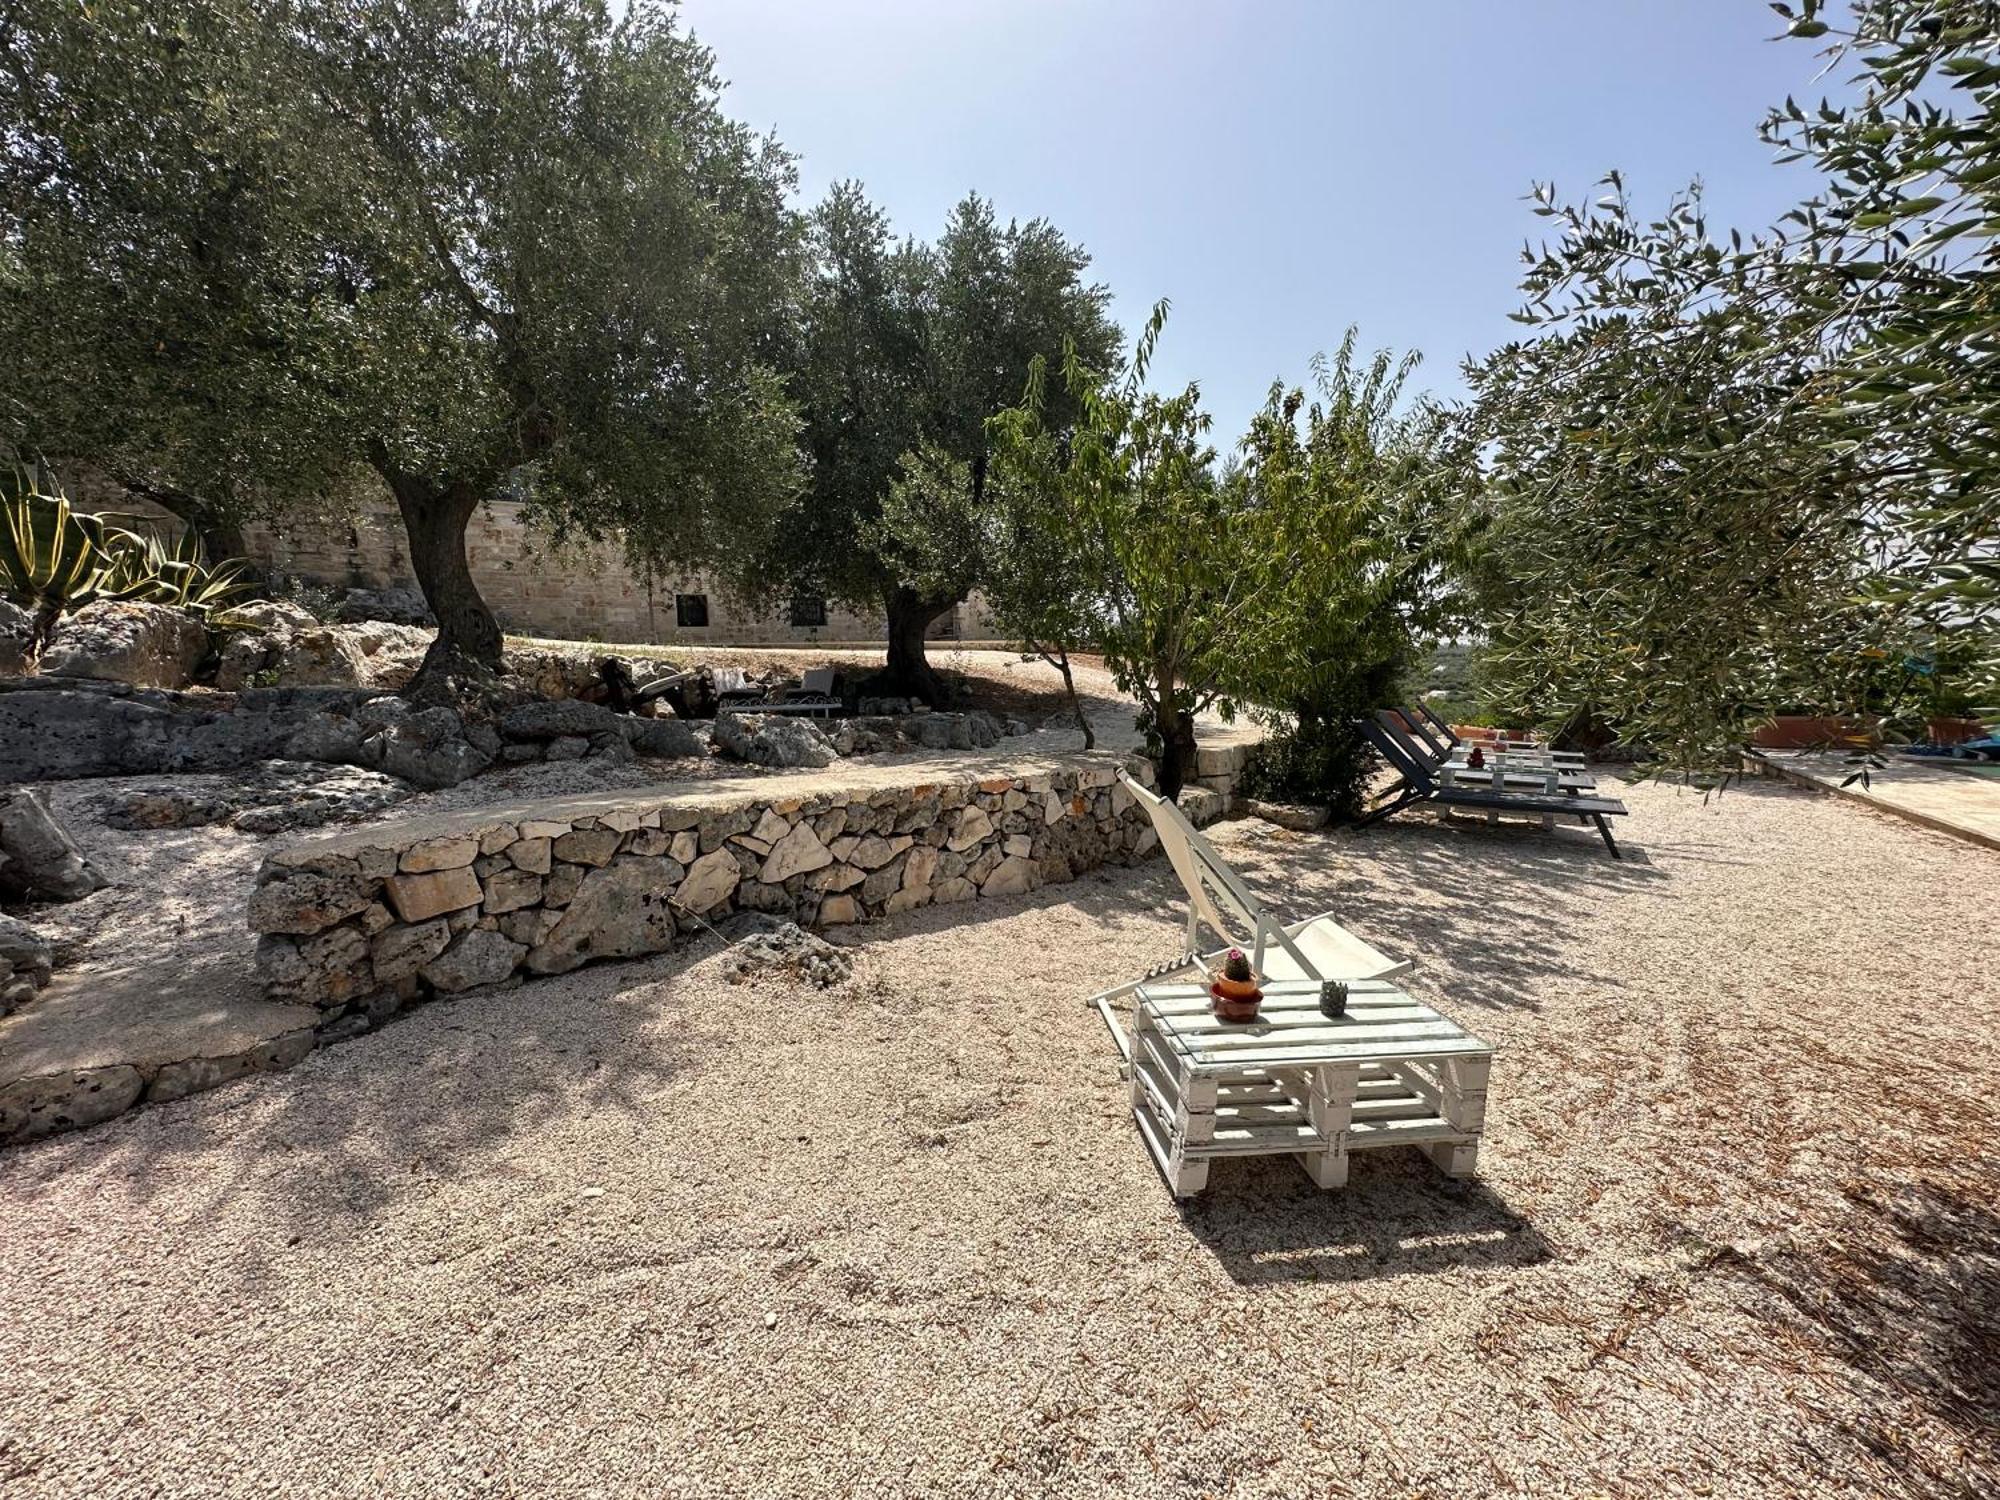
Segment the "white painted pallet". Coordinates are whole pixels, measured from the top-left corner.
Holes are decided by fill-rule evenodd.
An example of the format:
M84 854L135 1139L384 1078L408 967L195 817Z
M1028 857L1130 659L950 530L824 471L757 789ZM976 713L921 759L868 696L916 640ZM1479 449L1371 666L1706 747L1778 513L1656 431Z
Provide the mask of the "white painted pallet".
M1347 1014L1333 1019L1320 1013L1317 982L1278 982L1267 985L1259 1019L1251 1023L1224 1023L1213 1016L1206 988L1185 984L1143 985L1136 991L1128 1073L1132 1112L1143 1140L1176 1197L1203 1190L1211 1161L1222 1156L1294 1155L1323 1188L1345 1184L1349 1152L1393 1146L1420 1146L1451 1176L1474 1172L1493 1048L1386 980L1351 982Z

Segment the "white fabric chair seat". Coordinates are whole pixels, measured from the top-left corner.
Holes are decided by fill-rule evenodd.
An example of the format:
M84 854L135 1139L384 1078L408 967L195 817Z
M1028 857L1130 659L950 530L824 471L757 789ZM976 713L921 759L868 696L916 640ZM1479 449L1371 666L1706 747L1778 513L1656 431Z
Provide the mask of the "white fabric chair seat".
M1267 945L1264 955L1264 975L1270 980L1320 979L1336 978L1346 980L1381 977L1410 967L1393 960L1336 922L1331 915L1325 915L1288 932L1312 969L1308 973L1282 945Z

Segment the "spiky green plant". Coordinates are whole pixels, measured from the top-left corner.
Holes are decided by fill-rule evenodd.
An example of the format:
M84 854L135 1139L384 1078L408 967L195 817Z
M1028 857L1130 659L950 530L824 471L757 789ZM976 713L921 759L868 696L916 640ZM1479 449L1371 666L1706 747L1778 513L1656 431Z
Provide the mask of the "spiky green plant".
M192 530L168 542L153 532L106 526L104 541L112 563L108 584L114 595L190 610L206 618L242 600L255 587L245 563L238 558L211 565L199 537Z
M33 618L26 655L31 663L38 659L53 637L61 617L100 600L127 599L187 609L206 618L241 601L255 587L245 562L234 559L211 565L197 536L190 532L170 542L153 533L112 524L111 518L78 511L57 483L40 483L31 471L20 467L0 474L0 593L29 610Z
M33 619L26 655L32 663L48 643L62 614L112 594L113 557L106 547L104 523L97 517L76 511L58 486L51 485L45 494L27 470L18 468L0 479L0 593L29 610Z

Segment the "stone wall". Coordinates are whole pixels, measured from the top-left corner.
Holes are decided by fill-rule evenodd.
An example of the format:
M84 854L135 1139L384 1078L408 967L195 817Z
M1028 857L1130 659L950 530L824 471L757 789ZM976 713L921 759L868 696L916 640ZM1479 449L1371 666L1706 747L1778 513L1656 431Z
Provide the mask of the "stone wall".
M584 797L403 822L295 845L267 857L248 910L266 993L272 1000L316 1006L332 1034L361 1030L413 1003L526 975L563 973L592 960L660 953L736 909L775 913L812 927L862 922L926 906L1019 894L1109 863L1128 864L1156 847L1155 832L1106 757L1053 769L908 785L864 785L799 794L776 778L752 791Z
M519 504L495 501L476 512L467 531L468 559L478 587L506 629L516 634L625 643L696 645L881 642L885 632L880 614L851 612L828 600L823 626L792 625L788 607L760 608L732 598L701 576L649 577L632 571L618 548L599 545L549 546L524 525ZM341 587L415 587L403 526L393 505L384 500L347 516L246 527L245 544L258 567ZM933 628L934 639L992 640L995 631L983 602L975 597ZM706 626L679 624L677 596L700 596L706 608Z

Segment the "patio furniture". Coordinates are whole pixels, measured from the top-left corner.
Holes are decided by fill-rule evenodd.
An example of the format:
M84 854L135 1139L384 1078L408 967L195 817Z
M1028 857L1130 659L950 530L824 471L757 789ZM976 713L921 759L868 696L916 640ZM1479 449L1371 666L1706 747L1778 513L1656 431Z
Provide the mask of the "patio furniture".
M1415 727L1408 710L1377 710L1375 720L1384 731L1398 740L1411 757L1426 761L1446 785L1457 779L1514 785L1527 790L1546 789L1579 792L1594 790L1597 781L1579 765L1553 760L1552 753L1535 747L1525 750L1506 749L1499 746L1478 746L1483 763L1475 768L1471 763L1472 744L1459 739L1441 747L1436 740Z
M1380 979L1410 970L1410 962L1393 960L1342 926L1330 912L1283 926L1261 908L1230 866L1174 805L1119 770L1118 781L1148 814L1165 853L1188 895L1189 907L1184 954L1146 976L1091 997L1088 1003L1098 1010L1122 1055L1129 1060L1132 1050L1112 1004L1162 976L1192 969L1206 982L1229 949L1238 946L1250 957L1253 970L1267 980ZM1200 950L1204 927L1222 941L1222 946L1206 952Z
M1352 1151L1402 1145L1421 1146L1448 1176L1472 1176L1485 1117L1492 1047L1387 980L1351 980L1345 1015L1323 1015L1316 980L1267 982L1260 1016L1252 1023L1227 1023L1213 1017L1204 985L1144 982L1136 993L1129 1088L1131 1110L1142 1138L1175 1198L1187 1197L1207 1187L1210 1163L1220 1157L1293 1154L1322 1189L1345 1186Z
M1460 734L1422 702L1398 710L1407 726L1441 754L1449 758L1465 756L1474 742L1490 752L1496 750L1512 755L1542 759L1563 767L1582 769L1587 759L1580 753L1551 749L1531 739L1501 730L1490 730L1484 738L1470 740Z
M1449 810L1465 809L1484 813L1494 822L1502 812L1533 817L1551 829L1556 817L1576 816L1582 823L1595 825L1612 857L1622 858L1605 818L1627 815L1627 807L1616 799L1586 795L1564 788L1565 773L1552 765L1541 770L1539 787L1523 784L1529 770L1501 765L1477 772L1453 767L1448 776L1377 720L1356 720L1353 724L1399 776L1398 786L1390 800L1361 819L1355 826L1363 829L1418 801Z
M755 701L741 702L731 705L736 711L828 717L843 708L842 700L834 693L837 674L837 668L820 668L807 671L798 687L782 690L778 697L761 696Z

